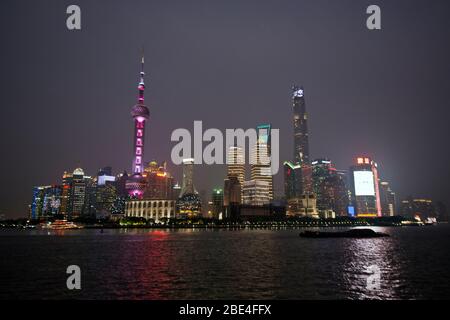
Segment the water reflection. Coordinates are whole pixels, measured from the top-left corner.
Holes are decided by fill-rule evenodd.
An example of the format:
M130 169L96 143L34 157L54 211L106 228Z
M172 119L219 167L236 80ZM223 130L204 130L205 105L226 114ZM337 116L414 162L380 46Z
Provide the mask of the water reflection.
M0 297L14 297L33 299L73 298L80 299L367 299L391 299L450 298L450 249L450 226L422 228L377 228L376 231L389 233L392 237L369 239L308 239L298 237L299 230L209 230L187 229L178 230L148 229L90 230L36 231L7 232L0 241L0 251L3 256L0 275ZM66 269L71 263L81 266L83 276L82 291L69 293L65 286ZM381 273L380 290L368 290L367 279L371 274L366 268L372 265L377 265Z

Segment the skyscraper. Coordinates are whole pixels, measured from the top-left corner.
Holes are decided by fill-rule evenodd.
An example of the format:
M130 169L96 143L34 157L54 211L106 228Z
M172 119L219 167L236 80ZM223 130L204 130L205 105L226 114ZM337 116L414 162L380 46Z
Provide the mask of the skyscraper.
M183 159L183 174L182 187L180 197L186 194L196 194L197 192L195 189L193 181L194 175L194 160L193 158L189 158L187 159Z
M191 158L187 159L183 159L183 178L181 192L176 204L178 212L178 216L181 218L191 218L200 216L201 212L201 200L194 186L194 159Z
M381 217L381 210L378 173L377 165L374 161L367 157L358 157L356 160L356 164L350 168L351 178L352 201L354 206L356 207L357 215L360 217Z
M61 198L60 213L65 217L63 218L68 218L69 214L69 210L71 199L70 200L71 192L72 180L73 178L72 173L66 171L63 173L62 182L62 191Z
M231 176L224 180L224 192L223 199L224 213L223 218L232 218L238 216L239 212L239 207L242 202L243 194L242 192L243 184L241 184L236 176Z
M312 171L312 182L313 192L316 196L317 200L317 208L321 213L324 211L333 211L338 216L343 216L347 215L347 208L349 201L348 191L346 187L345 178L345 174L337 170L329 159L318 159L311 162Z
M244 155L242 147L234 146L230 146L228 151L227 168L227 176L229 177L233 176L237 177L241 185L242 185L245 180L245 162Z
M285 173L285 196L288 203L287 212L288 215L293 215L304 214L300 211L304 202L302 199L309 199L313 191L312 180L312 168L310 164L309 147L309 141L307 123L307 117L303 87L299 87L295 84L292 88L292 98L293 120L294 137L293 162L287 161L284 163Z
M31 219L49 218L54 217L59 214L60 208L61 190L61 186L57 185L52 185L50 186L37 186L33 188L33 197L31 205Z
M253 158L256 163L251 164L251 180L256 181L263 181L267 183L268 189L267 189L269 201L273 200L273 178L270 159L271 155L271 124L263 124L258 126L257 127L257 144L253 148ZM244 188L242 188L242 192L244 192ZM248 184L247 188L251 186ZM255 186L257 184L252 184Z
M309 142L307 122L307 116L305 104L304 92L303 87L299 87L295 85L292 87L293 93L292 97L294 132L294 162L297 164L308 164L310 160L309 155Z
M144 171L145 171L144 175L147 181L147 185L144 194L144 199L168 199L175 200L174 195L173 189L174 185L174 179L170 173L167 169L166 161L159 165L156 161L152 161L145 167Z
M381 181L379 185L380 185L380 198L382 214L384 216L394 216L396 213L396 199L395 194L391 189L389 183L385 181Z
M222 218L223 210L224 198L224 194L223 189L218 188L214 188L212 194L211 193L210 217L215 218L215 219Z
M86 195L86 191L87 179L91 178L86 176L85 177L83 169L77 168L73 171L72 178L72 184L70 190L71 190L69 212L69 218L72 219L78 217L82 215L85 209Z
M291 199L300 197L302 193L302 177L301 166L298 164L294 164L288 161L284 161L284 170L285 192L286 201Z
M334 195L332 182L332 178L336 170L333 166L330 160L326 159L317 159L312 162L312 180L313 192L316 196L317 202L317 208L319 211L328 210L333 210L333 197Z
M138 102L132 109L131 114L134 120L135 125L134 132L134 137L132 173L126 184L126 188L130 196L141 199L143 195L146 185L146 179L142 176L143 170L144 143L145 137L145 123L149 118L149 109L144 104L144 92L145 88L144 79L144 57L142 54L141 64L140 81L138 85Z

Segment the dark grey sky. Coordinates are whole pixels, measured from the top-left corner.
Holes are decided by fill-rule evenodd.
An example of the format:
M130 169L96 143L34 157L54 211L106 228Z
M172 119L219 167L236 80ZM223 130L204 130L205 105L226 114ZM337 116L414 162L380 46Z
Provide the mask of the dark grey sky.
M399 196L414 195L446 200L450 199L448 184L450 180L449 122L450 62L449 1L350 1L250 0L78 1L43 1L3 0L0 14L1 62L1 158L0 211L12 217L26 216L33 185L59 183L64 170L72 170L79 165L92 175L102 166L111 165L115 171L130 170L132 147L132 122L129 110L136 101L140 48L144 44L146 53L146 102L151 111L146 144L146 159L170 160L170 134L176 128L192 128L193 120L203 120L204 126L222 129L236 127L249 128L266 121L281 131L281 160L292 160L291 84L295 82L305 87L312 157L330 157L339 169L347 169L356 155L364 152L379 162L381 178L388 180ZM222 185L225 171L221 166L197 167L195 183L199 191ZM365 25L366 7L375 3L382 8L382 31L368 31ZM77 3L82 9L82 30L74 32L66 29L66 6ZM282 191L282 175L276 177L276 188ZM179 179L181 170L171 165L172 170Z

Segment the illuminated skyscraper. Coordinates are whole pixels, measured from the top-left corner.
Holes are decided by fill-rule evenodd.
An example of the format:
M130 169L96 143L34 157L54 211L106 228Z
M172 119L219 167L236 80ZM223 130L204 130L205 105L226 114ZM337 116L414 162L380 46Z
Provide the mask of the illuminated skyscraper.
M325 211L333 211L338 216L343 216L347 215L347 207L349 203L349 198L348 191L346 187L345 174L336 170L331 161L327 159L318 159L311 162L312 171L312 184L313 192L316 196L317 200L317 208L321 213Z
M256 181L262 181L266 183L268 187L267 191L268 193L267 198L268 196L269 201L273 200L273 178L270 159L271 155L271 124L264 124L257 126L257 144L253 146L252 153L253 153L252 157L256 163L251 164L251 180ZM242 193L244 193L244 188L242 188ZM250 188L249 184L246 189ZM258 184L252 184L255 186Z
M396 199L395 194L391 189L389 183L385 181L383 181L379 183L380 189L380 198L382 214L384 216L394 216L396 213Z
M209 216L216 219L221 218L223 217L224 195L223 189L218 188L214 188L212 193L211 196L210 209Z
M312 162L312 180L313 192L316 196L317 202L317 208L319 211L328 210L333 210L333 198L334 194L333 191L332 178L337 170L333 166L330 160L326 159L317 159Z
M174 180L171 174L167 169L166 162L163 162L160 166L156 161L152 161L145 167L144 171L145 171L144 175L147 181L147 185L144 194L144 199L167 199L176 200L173 195Z
M224 182L224 197L227 208L230 204L230 202L236 204L242 202L242 187L245 180L245 158L243 148L238 146L230 146L228 150L227 157L227 177ZM232 198L236 195L234 194L239 188L239 201L230 201L230 198ZM235 182L234 177L236 180Z
M82 215L85 209L87 180L91 178L86 176L85 177L83 169L77 168L73 171L72 178L72 184L70 190L71 190L69 212L69 218L72 219L78 217Z
M135 125L134 134L132 173L126 184L126 189L131 197L142 199L146 184L146 179L142 176L143 170L143 164L145 132L145 123L149 118L149 109L144 104L144 92L145 88L144 79L144 56L142 56L141 64L140 81L138 85L138 102L132 109L131 114L134 120Z
M294 118L294 162L297 164L308 164L310 160L309 155L309 142L307 122L307 116L305 104L304 92L303 87L299 87L294 84L293 89L292 102Z
M298 164L296 165L288 161L284 161L284 170L285 192L286 201L291 199L300 197L302 194L302 177L301 166Z
M186 194L197 194L197 192L195 189L193 181L194 177L194 160L193 158L189 158L187 159L183 159L183 174L182 187L180 196L182 196Z
M238 216L239 210L239 206L242 202L243 194L242 192L243 184L241 184L236 176L231 176L224 180L223 204L224 208L224 213L223 218L230 218Z
M31 219L35 219L48 218L54 217L59 214L60 210L60 206L61 192L62 188L58 185L52 185L50 186L37 186L33 188L33 197L31 207Z
M292 99L294 139L293 162L284 162L285 174L285 196L288 203L287 215L297 215L305 213L300 211L304 202L302 199L309 199L313 192L312 179L312 168L310 164L309 153L309 141L307 123L307 117L303 87L299 87L295 85L292 88Z
M350 168L351 179L352 202L356 209L356 212L359 217L380 217L382 214L381 209L378 172L377 165L374 161L367 157L358 157L356 160L356 164Z
M183 159L183 178L181 192L176 204L179 218L192 218L200 216L201 212L201 200L194 186L194 159L191 158L187 159Z
M227 168L227 176L229 177L233 176L237 177L241 185L242 185L245 179L245 162L244 155L242 147L234 146L230 146L228 151Z
M65 217L63 218L68 218L69 214L70 201L72 181L73 178L72 173L65 171L62 178L63 178L62 183L62 191L61 198L60 213Z

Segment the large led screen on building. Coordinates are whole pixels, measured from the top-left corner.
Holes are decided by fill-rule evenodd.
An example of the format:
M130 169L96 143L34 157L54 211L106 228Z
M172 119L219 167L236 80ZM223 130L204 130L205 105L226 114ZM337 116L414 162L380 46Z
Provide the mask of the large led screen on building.
M374 196L375 194L374 183L374 179L372 171L355 171L354 174L355 196Z

